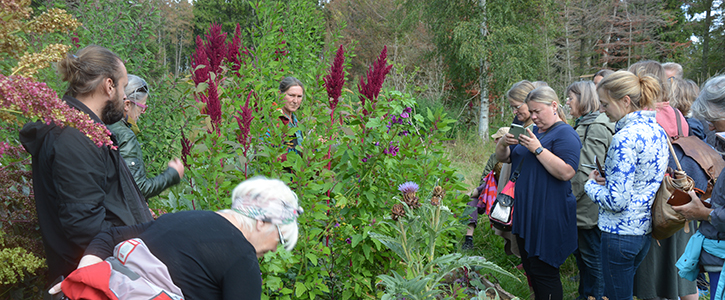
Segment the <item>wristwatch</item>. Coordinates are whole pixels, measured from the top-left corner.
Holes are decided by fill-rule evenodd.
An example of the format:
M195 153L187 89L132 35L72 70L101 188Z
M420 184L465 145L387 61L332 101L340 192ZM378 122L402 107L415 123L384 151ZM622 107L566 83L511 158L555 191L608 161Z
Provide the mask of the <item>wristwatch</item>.
M712 223L712 210L709 215L708 213L707 221L710 223Z
M535 148L534 154L537 156L543 152L544 148L540 146L540 148L539 146L536 150Z

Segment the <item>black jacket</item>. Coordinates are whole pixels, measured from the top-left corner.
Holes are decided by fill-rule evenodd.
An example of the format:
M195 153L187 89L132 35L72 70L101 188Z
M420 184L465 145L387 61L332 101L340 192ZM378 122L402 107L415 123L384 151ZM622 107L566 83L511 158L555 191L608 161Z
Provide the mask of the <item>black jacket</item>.
M141 147L134 132L129 128L129 124L122 120L107 126L110 131L116 136L120 153L131 172L135 181L142 192L146 199L156 196L169 187L180 182L180 177L178 173L175 169L169 167L161 174L152 178L148 178L145 167Z
M61 275L67 275L76 268L85 248L97 233L113 226L132 225L153 220L143 197L118 151L106 146L98 147L85 135L75 128L40 122L26 123L20 133L20 142L32 156L33 181L35 201L51 280ZM103 124L99 118L87 107L77 99L67 95L62 98L68 105L88 115L98 124ZM115 136L110 136L116 145Z

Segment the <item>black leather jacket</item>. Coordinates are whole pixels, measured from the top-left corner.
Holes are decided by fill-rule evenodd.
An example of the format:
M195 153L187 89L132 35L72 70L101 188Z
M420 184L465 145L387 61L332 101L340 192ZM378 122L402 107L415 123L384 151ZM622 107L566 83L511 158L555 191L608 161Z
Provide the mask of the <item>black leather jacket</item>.
M114 133L118 141L118 145L120 153L131 172L135 181L145 197L148 199L157 195L167 188L180 182L180 177L178 173L175 169L169 167L161 174L152 178L148 178L143 160L143 154L140 145L134 132L130 129L130 125L124 119L111 125L107 126L110 131Z

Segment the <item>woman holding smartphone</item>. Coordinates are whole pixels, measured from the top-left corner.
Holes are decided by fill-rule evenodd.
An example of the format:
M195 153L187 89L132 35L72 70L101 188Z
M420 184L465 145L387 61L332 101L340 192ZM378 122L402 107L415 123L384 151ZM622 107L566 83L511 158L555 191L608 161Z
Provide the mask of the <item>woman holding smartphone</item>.
M546 85L532 90L524 100L535 126L517 139L510 132L497 144L496 155L500 161L512 163L512 170L520 170L515 190L514 198L513 233L516 237L523 266L530 279L536 299L563 299L563 291L559 275L559 267L577 247L576 201L571 189L570 179L574 176L578 166L581 144L576 131L569 125L561 121L558 115L558 98L554 90Z
M602 79L597 88L600 101L604 111L611 121L616 122L614 135L604 163L606 179L595 169L591 172L585 186L585 191L592 200L599 205L598 226L602 233L601 244L601 257L605 288L604 296L611 300L624 299L633 299L633 281L636 270L648 252L651 242L651 208L654 197L663 179L669 158L666 132L656 122L655 101L660 97L662 92L659 80L648 74L636 74L626 71L618 71Z

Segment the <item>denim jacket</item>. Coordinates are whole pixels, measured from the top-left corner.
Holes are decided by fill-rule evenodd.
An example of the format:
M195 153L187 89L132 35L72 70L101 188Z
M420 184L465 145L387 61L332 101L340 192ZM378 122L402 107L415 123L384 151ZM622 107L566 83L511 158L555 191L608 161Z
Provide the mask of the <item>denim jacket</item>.
M654 111L636 111L626 115L616 123L614 136L608 150L604 168L606 183L604 187L589 179L585 185L585 189L590 198L599 205L599 214L598 227L605 232L623 235L644 235L651 232L651 206L655 195L663 179L669 159L669 152L666 133L656 122Z

